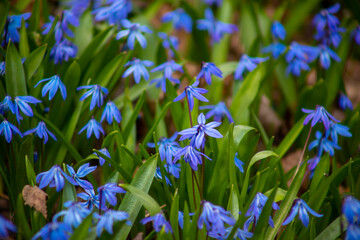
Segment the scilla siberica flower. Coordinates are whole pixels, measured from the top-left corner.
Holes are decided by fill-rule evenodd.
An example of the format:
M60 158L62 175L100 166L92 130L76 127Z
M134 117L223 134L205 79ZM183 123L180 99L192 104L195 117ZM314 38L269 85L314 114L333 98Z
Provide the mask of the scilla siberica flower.
M349 127L348 127L344 125L332 122L330 122L330 127L326 133L327 136L331 136L332 141L336 144L338 143L338 135L346 137L352 137L352 135L349 131Z
M20 29L22 20L24 20L24 21L30 18L31 14L32 13L23 13L25 14L15 15L7 17L7 25L5 26L6 28L2 35L4 37L5 32L6 33L5 40L5 44L7 44L11 38L11 41L15 43L20 41L20 35L17 29ZM27 25L28 24L24 25L27 26Z
M236 152L234 159L235 165L240 171L240 172L244 173L244 171L243 167L244 163L238 158L237 159L238 153Z
M31 240L35 240L40 238L44 240L54 239L59 240L65 240L70 238L70 234L72 233L72 227L68 223L62 222L52 221L44 226L40 231L33 236Z
M162 42L162 46L169 51L170 56L173 57L175 56L173 49L178 50L179 48L179 42L177 37L173 36L169 36L165 33L163 32L159 32L158 35L163 41Z
M32 117L33 117L33 113L32 109L29 104L29 103L34 104L40 103L41 101L31 96L17 96L14 98L15 112L16 118L19 124L20 124L20 120L22 120L23 119L19 111L19 110L27 116Z
M132 5L130 0L109 0L105 2L110 5L97 8L96 7L92 14L95 14L95 19L96 21L100 21L107 20L110 26L111 25L120 24L122 19L126 19L128 15L131 11L132 9Z
M85 189L84 188L85 192L78 193L77 196L78 197L83 200L85 200L85 202L81 202L79 203L86 207L91 211L93 210L94 206L98 209L99 209L99 195L95 195L94 189Z
M271 32L273 36L276 40L279 39L284 40L286 36L286 31L282 24L278 21L274 21L271 28Z
M183 29L187 32L190 33L192 32L192 27L193 23L192 18L181 8L179 8L171 12L166 13L161 19L162 22L169 22L171 21L173 25L176 30Z
M200 110L204 110L211 109L205 114L206 119L208 119L214 116L214 121L220 122L222 118L226 116L229 122L232 123L233 123L233 119L230 112L227 107L225 103L222 101L215 105L201 106L199 108Z
M334 121L335 122L339 122L339 120L335 119L324 107L317 105L315 109L316 110L313 110L302 108L302 111L305 113L309 114L305 119L303 123L305 125L307 125L312 119L311 123L311 127L314 127L316 123L321 122L324 124L325 130L328 130L330 126L330 119Z
M345 111L347 109L353 110L353 106L351 101L344 93L340 93L339 100L339 107L343 110ZM0 105L1 107L1 102Z
M51 169L45 172L38 174L36 178L36 182L39 184L39 188L41 189L49 185L49 187L56 187L56 191L58 192L64 187L65 183L65 179L71 183L73 185L77 185L77 183L63 171L59 165L54 165Z
M342 212L343 212L348 222L348 223L353 224L360 223L360 201L354 197L352 196L349 196L345 197L342 208Z
M178 135L178 134L176 131L170 138L166 138L164 137L160 138L159 142L157 143L159 150L160 157L161 161L164 161L165 158L168 164L172 164L173 162L173 157L180 147L179 143L178 143L175 141ZM155 143L148 143L147 146L151 148L156 148Z
M123 66L126 67L130 66L124 73L122 77L125 78L129 76L131 74L133 74L134 79L137 84L140 82L142 76L146 81L149 79L149 74L147 69L145 68L153 66L154 63L150 61L146 60L142 60L135 58L133 58L133 60L128 62Z
M204 0L204 3L211 6L212 5L217 5L215 6L220 7L222 4L223 0Z
M323 31L326 27L330 29L335 29L340 26L340 22L337 17L333 15L333 14L337 13L340 9L340 5L341 4L337 3L336 4L326 9L323 9L319 12L321 13L316 14L313 20L313 24L315 25L318 32Z
M149 222L153 222L153 226L155 231L158 232L160 232L163 228L166 233L171 232L171 233L173 232L172 228L170 224L166 219L162 212L159 213L154 215L155 216L150 216L140 220L140 223L144 225L148 223Z
M337 54L331 49L328 46L324 45L320 45L319 48L320 50L319 55L320 64L324 69L328 69L330 67L331 63L331 59L336 60L334 61L340 62L341 60Z
M116 193L125 193L126 191L114 183L107 183L104 185L99 187L98 190L99 195L100 199L99 200L101 205L101 209L106 209L106 202L109 202L110 205L115 206L117 202Z
M78 91L84 89L91 89L85 93L79 100L82 101L90 96L92 96L91 102L90 105L90 111L92 111L96 104L99 108L100 107L103 105L103 101L104 97L103 96L103 92L106 96L108 93L108 89L97 84L95 85L93 85L81 86L76 89Z
M154 175L156 179L158 179L162 180L163 178L161 172L160 167L157 167ZM167 185L172 186L170 179L166 176L165 177L165 181Z
M222 71L218 68L217 68L215 64L210 62L202 62L202 67L200 73L197 75L196 80L197 81L201 80L200 79L200 78L204 78L207 84L211 85L211 75L215 75L217 77L222 78Z
M351 33L351 35L354 39L357 45L360 45L360 25L358 25Z
M97 167L95 166L90 166L90 163L86 163L86 164L80 166L77 172L76 173L72 166L67 165L67 168L70 175L76 182L79 186L85 189L93 189L93 187L91 183L86 180L81 179L79 178L83 178L90 173L94 171Z
M51 50L50 54L50 58L53 59L55 64L62 63L63 61L67 62L70 58L72 58L76 57L77 52L77 48L75 44L74 44L70 41L66 39L64 39L59 42L56 42L52 49Z
M323 135L320 131L316 131L315 137L316 135L316 140L312 141L309 145L309 150L311 150L316 147L317 147L318 151L318 156L321 156L324 150L329 153L330 156L334 156L335 151L334 148L336 149L340 149L342 148L332 141L328 139L326 135L324 137Z
M186 97L189 105L190 110L192 111L194 106L194 97L199 100L205 102L206 102L210 101L200 94L204 94L208 92L209 91L203 88L197 88L198 84L199 86L199 81L196 81L190 86L185 87L185 90L177 97L173 100L175 102L180 100Z
M295 76L300 76L301 72L301 70L310 70L310 68L307 64L315 60L319 54L319 49L316 47L307 46L299 44L296 42L292 42L287 53L286 54L285 58L288 64L289 64L287 68L287 74L291 73Z
M56 142L57 140L57 139L54 134L49 131L46 126L44 122L42 121L40 121L36 127L23 133L24 136L33 133L41 139L44 139L44 144L46 144L48 140L48 135L54 139Z
M48 81L48 83L46 83L42 89L42 97L44 97L49 91L49 100L53 99L58 89L59 89L62 96L65 101L67 94L65 85L62 82L59 76L57 75L52 76L52 77L40 80L35 86L34 88L36 88L40 83Z
M176 178L179 178L180 177L180 173L181 169L180 166L182 165L178 164L174 164L172 163L170 164L165 164L164 167L168 173Z
M220 237L224 237L226 234L226 229L225 224L232 226L235 224L235 220L231 213L225 210L220 206L215 205L210 202L204 200L201 202L202 206L202 211L200 215L198 220L197 225L199 229L202 229L204 224L205 224L207 232Z
M151 84L156 83L156 87L158 88L161 87L162 91L165 92L166 92L166 79L167 79L175 83L180 84L180 80L173 77L172 76L173 72L178 71L182 73L183 73L183 71L182 66L178 64L173 60L170 60L158 66L151 70L151 72L155 72L159 71L163 72L163 76L159 78L151 80L150 83Z
M308 206L304 200L300 199L296 199L295 201L294 199L293 207L292 207L289 215L284 221L282 225L286 225L293 221L293 220L299 213L299 218L304 226L307 227L309 223L309 217L308 213L316 217L322 217L323 215L317 213Z
M1 61L3 62L0 62L0 76L4 76L5 74L5 61Z
M248 55L244 54L240 59L235 71L234 78L235 80L243 79L243 75L247 69L248 73L249 72L253 71L257 66L259 64L269 59L269 57L262 58L260 57L249 57Z
M17 229L15 225L7 219L0 215L0 238L1 238L5 239L9 237L10 232L17 232Z
M205 145L205 135L216 138L220 138L224 137L220 134L220 132L213 128L220 126L222 122L211 122L205 125L206 121L205 117L203 113L201 113L198 117L198 124L192 127L193 128L186 129L178 133L183 136L179 139L181 141L185 139L191 139L191 145L194 146L199 149L203 149Z
M277 42L272 44L262 49L262 52L265 53L271 53L274 58L276 59L286 51L286 46L283 44L279 42Z
M110 154L107 149L108 148L105 148L98 150L106 156L110 158L111 158ZM103 166L104 162L105 164L105 159L100 156L95 152L94 153L98 158L99 156L99 162L100 166ZM109 164L110 166L110 163Z
M128 219L129 218L129 214L124 211L118 211L110 209L109 209L102 215L97 214L99 213L94 213L94 218L99 220L98 221L96 227L96 233L99 238L104 228L109 234L113 234L113 226L114 222L123 221ZM127 222L128 225L131 222Z
M57 221L59 217L63 216L63 222L64 222L76 228L77 227L82 223L83 219L85 219L91 212L89 209L84 207L81 203L77 202L68 201L64 203L64 207L68 208L67 209L61 211L54 215L53 220L53 221Z
M121 19L121 25L127 30L122 30L116 35L116 39L118 40L122 38L127 37L126 43L127 47L133 50L135 46L135 39L137 40L142 48L146 48L147 43L145 38L142 34L143 32L146 33L152 33L152 31L146 26L142 26L138 23L132 23L128 20L127 19L123 19L122 21Z
M119 110L115 104L111 101L108 101L108 102L105 107L102 114L100 122L102 122L106 119L109 124L112 124L114 118L117 123L121 123L120 122L122 118Z
M175 163L183 156L185 162L189 163L191 168L195 171L199 170L198 169L198 165L201 165L202 163L202 157L200 156L203 156L210 160L212 160L210 158L203 153L202 153L198 151L191 145L190 145L188 146L187 146L178 150L174 156L174 158L173 162Z
M64 10L62 14L62 19L56 23L55 30L54 28L55 34L55 38L56 42L59 42L64 39L66 35L72 38L74 37L74 34L69 27L69 25L71 25L75 27L79 26L79 19L74 15L72 11L68 10ZM49 33L55 19L53 16L49 16L49 22L44 24L42 28L44 29L42 33L44 35Z
M96 121L96 118L95 120L93 116L92 119L80 130L78 134L81 134L86 128L87 132L87 136L88 140L90 138L93 133L98 140L100 137L100 133L105 134L104 130L99 122Z
M10 96L5 96L3 100L3 101L0 102L0 114L2 114L6 111L10 110L14 115L15 113L15 106L13 102L12 101Z
M18 128L14 125L9 122L5 119L5 121L4 119L0 125L0 135L4 135L7 142L10 143L12 139L13 134L17 134L21 137L23 137L23 136Z

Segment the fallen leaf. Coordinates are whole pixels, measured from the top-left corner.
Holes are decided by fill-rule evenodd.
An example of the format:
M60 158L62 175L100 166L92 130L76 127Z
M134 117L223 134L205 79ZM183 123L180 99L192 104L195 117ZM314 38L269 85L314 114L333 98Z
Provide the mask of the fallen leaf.
M25 185L22 191L23 198L25 202L25 205L29 205L30 207L34 207L36 211L41 212L46 219L47 217L47 209L46 202L48 195L42 190L35 186Z

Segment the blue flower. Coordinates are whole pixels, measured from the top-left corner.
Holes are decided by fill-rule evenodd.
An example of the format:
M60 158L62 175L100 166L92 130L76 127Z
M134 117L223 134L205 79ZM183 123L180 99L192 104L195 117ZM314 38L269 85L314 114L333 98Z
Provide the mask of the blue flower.
M157 214L156 215L147 217L141 220L140 219L140 223L144 225L148 223L149 222L153 222L153 226L155 231L158 232L160 232L163 228L166 233L173 232L172 228L169 222L167 221L162 212L161 212Z
M320 161L321 160L321 156L320 154L316 154L318 155L308 160L308 167L311 172L311 174L310 178L312 178L312 175L316 167Z
M340 45L342 38L341 34L339 33L343 33L347 31L345 30L347 29L340 27L337 28L332 30L326 30L318 32L314 35L314 39L320 41L321 41L321 43L328 46L332 45L336 48Z
M323 215L317 213L308 206L304 200L300 199L295 199L297 200L294 200L293 206L291 209L290 213L286 219L284 221L282 225L286 225L293 221L297 214L299 214L299 218L304 226L307 227L309 223L309 217L308 213L316 217L322 217Z
M72 232L72 228L71 225L67 224L68 223L62 222L52 221L44 226L40 231L33 236L31 240L35 240L40 238L44 240L50 240L48 239L55 240L64 240L69 239Z
M180 145L175 141L178 135L178 134L176 131L170 138L166 138L164 137L160 138L159 142L157 143L159 150L160 158L162 162L165 158L166 160L166 162L171 165L173 163L173 159L172 159L175 154L179 149ZM155 148L155 143L147 143L148 147Z
M222 122L211 122L205 125L206 121L205 117L203 113L201 113L198 117L198 124L192 127L193 128L186 129L178 133L183 136L179 139L181 141L185 139L191 139L191 145L194 146L199 149L201 148L203 149L205 145L205 135L216 138L220 138L224 137L220 134L220 132L213 128L220 126Z
M87 138L89 139L91 136L93 132L95 136L98 140L100 137L100 131L103 134L105 134L104 130L99 122L96 121L96 118L95 120L93 116L92 119L80 130L78 134L81 134L86 128L87 130Z
M50 54L50 58L53 59L55 64L62 63L63 61L67 62L69 59L70 58L75 58L77 53L77 47L70 41L66 39L61 40L63 41L57 42L55 44L51 50Z
M355 224L349 224L346 231L346 235L345 240L356 240L360 239L360 226L359 226Z
M161 172L160 167L157 167L155 173L155 175L154 175L156 179L158 179L162 180L163 178ZM172 186L172 185L168 177L166 176L165 175L165 180L167 185Z
M235 239L239 238L241 240L248 240L246 239L251 238L253 237L253 233L248 231L246 230L248 229L244 229L244 230L240 228L237 228L236 232L233 239L235 240ZM227 233L226 239L230 233L232 229L231 227L227 229L228 235Z
M275 39L279 39L284 40L286 36L286 31L282 24L278 21L274 21L271 28L271 32L273 36Z
M92 12L95 14L95 19L96 21L100 21L107 20L110 26L111 25L118 25L120 24L122 19L126 19L131 11L132 9L132 5L130 0L120 0L110 1L108 0L107 3L111 5L98 8Z
M309 114L305 119L303 124L306 125L308 124L311 119L312 119L311 123L311 127L314 127L316 123L321 122L323 123L326 130L328 130L330 126L330 122L329 118L333 120L335 122L339 122L339 120L335 119L324 107L317 105L315 109L315 110L306 109L302 108L302 111Z
M28 135L32 133L36 133L34 134L40 138L40 139L44 139L44 144L46 144L48 140L48 136L49 134L56 142L57 140L57 139L54 134L49 131L46 127L45 123L42 121L40 121L36 127L23 133L24 136Z
M53 99L58 89L60 89L60 92L64 100L66 99L67 94L65 85L62 82L59 76L58 75L54 75L54 76L39 81L35 86L35 88L41 83L46 81L50 81L47 83L46 83L42 89L42 97L44 97L49 91L49 100Z
M4 76L5 74L5 61L1 61L3 62L0 62L0 76Z
M15 43L20 41L20 35L17 29L20 29L22 20L24 20L24 21L30 18L31 14L32 13L23 13L25 14L15 15L7 17L7 26L5 26L6 28L3 32L2 36L4 37L5 32L6 33L5 40L5 44L7 44L11 38L11 41Z
M98 150L106 156L110 158L111 158L110 154L107 149L108 148L105 148ZM93 153L100 158L99 159L100 166L103 166L104 162L105 164L105 159L100 156L95 152ZM110 167L110 162L109 165Z
M180 164L165 164L164 167L168 173L176 178L179 178L180 176L180 170L181 172Z
M152 33L152 31L146 26L142 26L138 23L132 23L128 20L127 19L123 19L122 21L121 19L121 23L126 30L124 30L120 31L116 36L117 41L118 40L124 37L127 37L126 43L127 47L133 50L135 46L135 39L137 40L142 48L146 48L147 43L145 38L142 34L143 32L146 33Z
M208 90L201 88L197 88L198 84L199 86L199 81L196 81L190 86L185 87L184 92L183 92L177 97L173 100L175 102L180 100L186 97L189 105L190 110L192 111L194 106L194 97L199 100L205 102L206 102L210 101L200 94L204 94L208 92Z
M326 133L327 137L328 136L330 135L334 143L337 144L338 142L338 135L346 137L352 137L352 135L349 131L349 127L346 126L341 124L330 122L330 127Z
M358 25L351 33L351 35L354 39L358 46L359 44L360 46L360 25ZM1 76L1 72L0 74Z
M73 167L67 165L67 168L70 175L76 182L79 186L85 189L93 189L93 187L91 183L85 180L79 178L83 178L84 177L95 170L98 167L94 166L91 166L90 168L90 163L86 163L86 164L80 166L77 172L74 171Z
M150 67L153 66L154 63L150 61L146 60L142 60L135 58L131 61L128 62L123 66L126 67L130 66L124 73L122 77L125 78L129 76L131 74L133 74L134 79L137 84L140 82L141 78L141 76L147 81L149 78L149 74L146 68L146 67Z
M315 47L298 44L297 42L292 42L287 53L285 57L287 62L289 63L294 60L298 60L302 61L306 63L309 63L315 60L319 54L319 48Z
M8 232L17 232L17 229L15 225L7 219L0 215L0 238L4 239L8 238L10 233Z
M215 64L210 62L203 62L202 64L202 68L199 74L198 75L197 74L196 81L199 81L200 78L204 78L207 84L211 85L211 75L215 75L217 77L222 78L222 71L218 68L217 68Z
M94 218L99 220L96 226L96 233L99 238L104 228L109 234L113 234L113 226L114 222L123 221L128 219L129 218L129 214L127 212L123 211L118 211L109 209L102 215L97 214L99 213L94 213Z
M201 106L199 108L200 110L209 109L211 110L207 112L205 116L207 120L213 116L215 121L220 122L222 118L226 116L227 117L229 122L232 123L233 123L233 119L230 112L227 107L225 103L222 101L215 105Z
M276 59L286 51L286 46L284 44L277 42L272 44L262 49L262 52L265 53L272 53L272 56Z
M337 149L342 149L336 143L328 139L326 135L322 136L324 135L319 131L316 131L315 137L316 135L316 140L312 141L309 145L309 150L311 150L315 147L319 148L318 149L318 156L321 156L324 150L329 153L330 156L334 156L335 151L334 148Z
M215 6L220 7L222 4L223 0L204 0L204 3L211 6L212 5L217 5Z
M115 206L117 202L116 193L125 193L126 191L114 183L106 183L105 185L101 186L98 188L98 192L100 197L100 201L101 209L106 209L106 202L109 202L110 205Z
M320 48L320 63L323 68L328 69L330 66L331 62L331 58L336 61L338 62L342 61L341 60L337 54L331 49L327 46L326 45L322 45L318 48Z
M360 201L354 197L352 196L347 196L346 198L345 196L344 202L342 207L342 211L346 218L349 224L359 224L360 222Z
M345 111L347 109L353 110L353 106L351 101L344 93L340 93L339 100L339 105L341 109ZM0 105L1 107L1 103Z
M192 18L181 8L179 8L175 10L167 13L161 18L162 22L169 22L171 21L176 30L183 29L187 32L190 33L192 32L192 27L193 23Z
M15 112L16 118L19 124L20 124L20 120L22 120L23 119L19 111L20 108L21 112L25 114L26 116L33 117L33 113L32 109L28 103L35 104L40 103L41 101L31 96L17 96L14 98L15 108Z
M70 24L74 27L80 26L79 25L79 20L78 18L72 11L68 10L64 10L62 13L62 19L56 23L55 30L54 28L55 34L55 38L56 42L60 42L60 41L64 40L66 35L72 38L74 37L74 34L69 27ZM44 29L42 33L43 35L49 33L55 19L53 16L49 16L49 22L44 24L42 28Z
M108 102L106 105L102 114L100 122L102 122L106 119L109 124L112 124L114 118L117 123L121 123L120 122L122 118L119 110L115 104L111 101L108 101Z
M205 224L207 232L210 234L215 235L221 237L225 237L226 235L226 231L225 224L227 224L231 226L235 225L235 220L231 213L225 210L220 206L215 205L210 202L204 200L201 202L202 206L202 211L200 215L198 220L197 225L199 229L202 229L204 224Z
M157 79L153 79L150 83L151 84L156 83L156 87L158 88L161 87L163 92L166 92L166 79L168 79L173 82L179 84L180 84L180 80L172 77L173 72L178 71L182 73L183 73L183 70L181 65L177 64L174 60L170 60L158 66L151 70L151 72L161 71L163 72L163 76Z
M99 195L95 195L94 189L85 189L85 192L79 193L77 195L79 198L85 200L85 202L80 202L83 206L88 208L91 212L93 210L94 206L99 209Z
M323 9L319 12L321 13L316 14L313 20L313 24L315 25L318 32L323 31L325 28L326 27L332 30L337 28L340 24L340 22L337 17L333 15L333 14L337 13L340 9L340 5L341 4L337 3L336 4L326 9Z
M71 183L73 185L77 185L77 183L63 171L59 165L54 165L51 169L45 172L38 174L36 178L36 182L39 184L39 188L41 189L49 185L49 187L56 187L56 191L58 192L64 187L65 183L65 179Z
M269 59L269 57L262 58L260 57L249 57L248 55L244 54L240 59L235 71L234 77L236 80L243 79L243 75L246 69L249 72L253 71L257 66L259 64Z
M12 139L13 134L17 134L21 137L23 137L23 136L18 128L14 125L9 122L5 119L4 119L0 125L0 135L4 135L7 142L10 143Z
M310 68L306 62L299 60L295 59L290 63L289 64L286 70L287 75L289 75L291 73L295 76L299 77L301 73L302 70L307 71L311 70L310 69Z
M77 228L82 222L91 212L88 208L85 208L81 203L77 202L68 201L64 203L64 207L68 208L67 209L61 211L54 215L53 220L53 221L57 221L58 217L64 216L63 221L64 222L76 228Z
M240 171L240 172L244 173L244 171L243 167L244 163L238 158L237 159L238 153L236 153L234 159L235 165Z
M196 171L198 170L198 165L202 164L202 157L200 156L203 156L210 160L212 160L204 154L196 150L193 146L190 145L183 148L179 149L176 153L174 157L174 163L176 163L183 155L185 162L189 163L191 168Z
M82 101L90 96L92 96L90 107L90 111L92 111L96 104L99 108L100 107L103 105L103 101L104 97L103 96L103 92L106 96L108 93L108 89L97 84L95 85L93 85L81 86L76 89L78 91L84 89L91 89L85 93L79 100Z
M3 101L0 102L0 114L3 114L5 111L10 110L14 115L15 113L15 106L13 102L12 101L10 96L5 96L3 100Z
M173 49L178 50L179 48L179 42L177 37L173 36L168 36L166 33L160 32L159 31L158 36L163 40L162 42L162 46L169 51L171 57L174 57L175 55L173 51Z
M223 38L225 33L230 34L231 34L238 31L237 25L224 23L216 20L211 9L207 8L205 11L205 19L203 19L197 20L197 28L200 30L207 30L209 34L211 37L211 43L218 42Z

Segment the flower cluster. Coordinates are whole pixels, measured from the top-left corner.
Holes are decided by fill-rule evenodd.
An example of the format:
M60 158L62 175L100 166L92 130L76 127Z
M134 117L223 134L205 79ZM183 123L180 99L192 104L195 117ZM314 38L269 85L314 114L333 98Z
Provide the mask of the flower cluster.
M344 200L342 208L342 211L345 217L348 224L348 226L346 232L346 239L348 240L352 240L359 239L360 237L360 201L354 197L352 196L346 196Z

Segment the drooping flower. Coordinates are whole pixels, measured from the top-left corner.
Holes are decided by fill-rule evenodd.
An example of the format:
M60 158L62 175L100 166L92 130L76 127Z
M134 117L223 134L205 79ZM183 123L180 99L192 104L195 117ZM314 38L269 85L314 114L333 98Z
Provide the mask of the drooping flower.
M314 35L314 39L321 42L323 44L328 46L332 45L336 48L340 45L342 38L341 33L347 32L346 31L346 29L342 27L338 27L335 29L324 30L319 32L318 32Z
M176 131L170 138L166 138L164 137L160 138L159 142L157 143L159 150L160 157L161 161L164 161L165 158L168 165L173 163L173 157L180 147L179 143L178 143L175 141L178 135L178 134ZM155 143L147 143L148 147L155 148Z
M309 217L308 213L316 217L322 217L323 215L316 212L309 207L304 200L300 199L295 199L292 207L290 212L288 216L284 221L282 225L286 225L293 221L293 220L299 213L299 218L304 226L307 227L309 223Z
M117 202L116 193L125 193L126 191L114 183L107 183L104 185L99 187L98 189L100 205L101 205L101 209L106 209L106 202L109 202L110 205L115 206Z
M85 93L79 100L82 101L90 96L92 96L91 102L90 105L90 111L92 111L96 104L99 108L100 107L103 105L103 98L104 100L103 92L106 96L108 93L108 89L97 84L95 85L91 85L81 86L76 89L78 91L84 89L91 89Z
M202 163L202 157L200 156L203 156L210 160L212 160L210 158L203 153L202 153L198 151L191 145L190 145L188 146L187 146L178 150L175 155L174 158L173 162L176 163L183 155L185 162L189 163L191 168L195 171L199 170L198 169L198 165L201 165Z
M70 175L76 182L79 186L85 189L93 189L93 187L91 183L86 180L80 178L83 178L90 173L94 171L97 167L95 166L90 166L90 163L86 163L86 164L80 166L77 172L76 173L72 166L67 165L67 168Z
M154 215L155 216L150 216L140 220L140 223L144 225L148 223L149 222L153 222L153 226L155 231L158 232L160 232L163 228L166 233L171 232L171 233L173 232L172 228L170 224L166 219L162 212L159 213Z
M318 156L321 156L324 150L329 153L330 156L334 156L335 151L334 148L336 149L340 149L342 148L335 143L327 138L327 135L322 136L324 135L319 131L316 131L315 137L316 135L316 140L312 141L309 145L309 150L311 150L316 147L317 147L318 151Z
M279 42L277 42L272 44L262 49L262 52L265 53L271 53L274 58L276 59L286 51L286 46L283 44Z
M107 1L106 3L111 5L109 5L97 8L93 11L93 14L95 14L95 20L98 21L102 21L107 20L109 24L109 25L113 25L117 24L120 25L122 19L127 19L128 15L132 10L132 6L131 1L127 0L117 0L115 1Z
M159 32L158 35L163 41L162 42L162 46L169 51L170 56L172 57L176 56L175 55L172 49L179 50L179 41L177 37L173 36L169 36L165 33L163 32Z
M199 86L199 81L196 81L190 86L185 87L184 92L183 92L177 97L173 100L175 102L180 100L186 97L189 105L190 110L192 111L194 106L194 97L199 100L202 101L206 102L210 101L200 94L204 94L208 92L209 91L203 88L197 88L198 84Z
M69 27L69 25L75 27L79 26L79 20L78 18L72 11L68 10L64 10L62 13L62 18L56 23L54 31L55 31L55 38L56 42L59 42L65 39L66 34L69 37L73 38L74 34ZM42 28L44 29L42 33L44 35L49 33L53 24L55 19L53 16L49 16L50 21L44 24Z
M99 195L95 195L94 189L85 189L85 192L79 193L77 195L79 198L85 200L85 202L80 202L83 206L88 208L91 212L93 210L94 206L99 209Z
M235 225L235 220L231 213L227 211L220 206L215 205L210 202L204 200L201 202L202 206L202 211L200 215L198 220L197 225L199 229L202 229L204 224L205 224L207 232L212 234L214 236L225 237L226 235L226 229L225 224L227 224L231 226Z
M254 234L251 232L250 232L246 229L237 228L237 229L233 238L234 240L238 239L243 240L247 240L248 238L252 238ZM230 228L227 228L227 232L226 239L228 238L232 230L232 227L228 227Z
M5 96L3 100L3 101L0 102L0 114L3 114L5 111L10 110L14 115L15 113L15 106L13 102L12 101L10 96Z
M155 178L158 179L162 180L163 178L161 172L160 167L157 167L155 173ZM167 185L172 186L170 179L166 176L165 177L165 181Z
M237 159L238 153L236 152L234 159L235 165L240 171L240 172L244 173L244 171L243 167L244 163L238 158Z
M315 25L318 32L323 31L325 28L326 27L330 29L335 29L339 27L340 23L340 22L337 17L333 15L333 14L337 13L340 9L340 5L341 4L337 3L336 4L326 9L323 9L319 12L321 13L316 14L313 20L313 24Z
M203 62L202 64L202 68L199 74L197 75L196 80L197 81L201 80L200 79L200 78L204 78L207 84L211 85L211 75L215 75L217 77L222 78L222 71L218 68L217 68L215 64L210 62Z
M205 145L205 135L216 138L220 138L224 137L220 134L220 132L213 128L220 126L222 122L211 122L207 124L206 125L206 120L204 115L202 112L198 117L198 124L188 129L186 129L178 133L183 136L181 136L180 141L184 140L185 139L191 139L191 143L189 143L199 149L203 149Z
M110 158L111 158L110 154L107 149L108 148L105 148L98 150L106 156ZM99 159L100 166L103 166L104 162L105 164L105 159L100 156L95 152L93 153L100 158ZM109 164L110 166L110 163Z
M344 93L340 93L339 100L339 105L341 109L345 111L347 109L353 110L353 106L351 101ZM1 107L1 103L0 105Z
M3 62L0 62L0 76L4 76L5 74L5 61L1 61Z
M19 111L19 110L27 116L32 117L33 117L33 113L32 109L29 104L29 103L34 104L40 103L41 101L31 96L17 96L14 98L15 112L16 118L19 124L20 124L20 120L22 120L23 119Z
M133 74L134 79L137 84L140 82L142 76L146 81L149 79L149 74L146 68L146 67L150 67L153 66L154 63L150 61L146 60L142 60L135 58L131 61L128 62L123 66L126 67L130 66L124 73L122 77L125 78L129 76L131 74Z
M151 84L157 83L156 84L157 89L158 88L161 87L162 91L165 92L166 92L166 79L167 79L177 84L181 84L180 83L179 79L172 77L173 72L178 71L182 73L183 73L183 71L182 66L178 64L173 60L170 60L158 66L151 70L151 72L161 71L163 74L163 76L159 78L151 80L150 83Z
M360 237L360 226L356 224L349 224L346 231L346 235L345 240L358 240Z
M75 228L79 226L82 222L91 212L88 208L85 208L81 203L77 202L68 201L64 203L64 207L68 208L67 209L61 211L54 215L53 220L53 221L57 221L58 217L64 216L63 221L64 222Z
M36 88L40 83L48 81L50 82L46 83L42 89L42 97L44 97L49 91L49 100L53 99L58 89L59 89L62 96L65 101L67 94L65 85L62 82L59 76L57 75L52 76L52 77L40 80L35 86L34 88Z
M226 116L227 118L230 123L233 123L233 119L230 112L227 107L225 103L222 101L215 105L201 106L199 108L200 110L209 109L211 110L207 112L205 116L207 120L213 116L214 116L214 121L220 122L222 118Z
M291 73L296 76L300 76L301 72L301 70L310 70L310 67L307 65L318 57L319 53L319 48L299 44L296 42L292 42L287 53L286 54L285 58L288 64L289 64L287 68L287 74Z
M52 221L44 226L41 230L32 237L32 240L35 240L40 238L44 240L53 239L60 240L65 240L69 239L72 232L72 228L71 225L67 224L68 223L62 222Z
M186 13L184 9L180 8L179 8L175 10L167 13L161 18L162 22L169 22L171 21L173 25L176 30L183 29L187 32L190 33L192 32L192 28L193 22L191 17Z
M279 39L284 40L286 36L286 31L283 25L278 21L274 21L271 28L271 32L273 36L276 40Z
M5 119L4 119L0 125L0 135L4 135L7 142L10 143L12 139L13 134L17 134L21 137L23 137L23 136L18 128L14 125L9 122Z
M20 35L18 31L20 29L22 20L24 20L24 21L30 18L31 14L32 13L24 13L24 14L8 16L6 22L7 20L7 25L4 26L7 28L3 31L2 36L4 37L5 32L6 33L5 40L5 44L7 44L11 38L12 43L13 41L14 43L19 42L20 39ZM24 25L27 26L27 25L28 24Z
M129 218L129 214L127 212L123 211L118 211L110 209L109 209L102 215L97 214L99 213L94 213L94 218L99 220L96 226L96 233L99 238L104 228L109 234L113 234L113 226L114 222L123 221L128 219Z
M351 33L351 35L354 39L357 45L360 45L360 25L358 25Z
M349 131L349 127L348 127L344 125L332 122L330 122L330 127L326 133L327 136L331 136L332 141L336 144L338 143L338 135L346 137L352 137L352 135Z
M100 131L103 134L105 134L104 130L99 122L96 121L96 118L95 120L93 116L86 125L80 130L78 134L81 134L86 128L87 132L87 137L89 139L93 133L98 140L100 137Z
M47 129L46 124L42 121L40 121L36 127L25 132L22 134L25 136L30 134L33 133L41 139L44 139L44 144L46 144L48 140L48 135L50 135L56 142L57 140L57 139L54 134Z
M220 7L222 4L223 0L204 0L204 3L211 6L212 5L217 5L215 6Z
M360 201L354 197L350 195L350 196L345 197L342 208L342 211L346 218L349 224L359 224L360 222Z
M5 239L9 237L10 232L17 232L17 227L11 222L7 219L0 215L0 238Z
M145 37L141 34L146 33L152 33L152 31L146 26L142 26L138 23L132 23L128 20L127 19L123 19L121 20L121 24L125 29L126 30L122 30L116 35L116 39L118 40L122 38L127 37L126 44L126 46L132 50L134 49L135 45L135 39L137 40L142 48L146 48L147 43Z
M338 122L340 121L334 118L324 107L317 105L315 109L316 110L313 110L302 108L302 111L309 114L305 119L303 124L306 125L310 122L311 118L312 119L311 123L311 127L314 127L316 123L321 122L324 124L325 130L328 130L330 126L330 119L334 121L334 122Z
M165 164L164 167L168 173L176 178L179 178L180 176L180 170L181 172L180 164L176 164L170 163L172 164Z
M120 122L122 118L119 110L117 107L112 101L108 101L106 105L102 114L100 122L102 122L106 119L109 124L112 124L114 118L117 123L121 123Z
M260 57L249 57L248 55L244 54L240 59L235 71L234 78L235 80L243 79L243 75L245 72L246 69L249 72L253 71L257 66L259 64L269 59L269 57L262 58Z
M71 58L75 58L77 53L77 46L70 41L66 39L64 39L59 42L56 42L52 49L51 50L50 54L50 58L54 60L54 64L62 63L63 61L67 62Z
M39 185L40 190L41 189L49 185L49 187L56 187L56 191L59 192L64 187L65 183L65 179L73 185L77 185L77 183L63 171L59 165L55 165L49 170L41 173L37 175L36 180L36 181Z
M337 54L331 49L327 46L326 45L322 45L318 48L320 49L320 54L319 58L321 66L325 69L328 69L330 66L331 62L331 58L336 61L338 62L342 61L341 60Z

